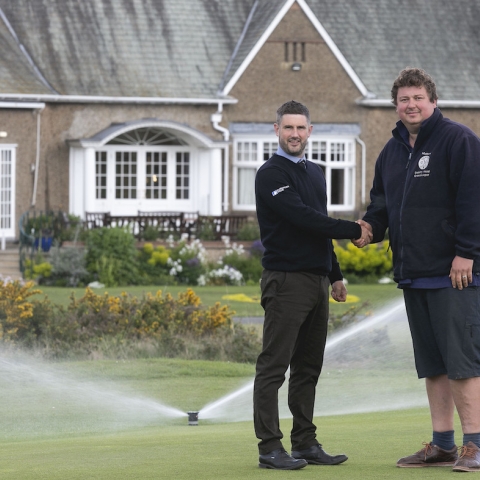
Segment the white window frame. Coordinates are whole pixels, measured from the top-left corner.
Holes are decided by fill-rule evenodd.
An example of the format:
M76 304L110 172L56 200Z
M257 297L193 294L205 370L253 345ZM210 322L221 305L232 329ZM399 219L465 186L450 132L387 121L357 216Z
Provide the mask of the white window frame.
M16 151L17 145L9 144L2 144L0 147L0 239L15 238L15 233L16 220L15 216L16 202Z
M153 145L141 146L117 145L106 145L95 150L95 183L98 184L99 180L97 166L97 153L106 152L106 198L98 198L100 189L96 188L95 201L99 210L106 208L113 214L137 215L137 210L166 211L192 211L194 196L192 181L194 173L192 169L192 159L194 155L194 149L186 145L174 146L157 146ZM147 156L148 152L157 153L167 153L167 198L147 198L146 191L152 188L147 186L147 172ZM118 152L136 153L136 179L135 194L129 198L116 198L116 191L117 187L116 158ZM177 198L177 154L184 154L188 152L188 159L189 169L187 185L185 185L186 177L183 170L181 176L182 192L188 189L188 198ZM160 182L160 176L155 179Z
M306 150L307 158L321 166L325 174L327 189L327 210L337 212L355 210L356 168L356 143L354 135L340 135L316 134L312 133L308 141ZM232 205L234 210L255 211L255 203L244 204L239 202L241 174L241 169L250 169L255 173L269 157L265 158L265 154L271 150L269 147L273 144L278 145L278 137L274 135L236 134L233 138L233 155L232 164L233 168L232 181ZM337 194L332 195L332 183L335 179L335 170L343 170L343 177L336 180L342 182L343 196L342 202L332 203ZM324 158L315 159L314 154L317 146L323 142L326 146ZM339 160L339 156L335 156L334 146L339 144L343 145L345 149L344 157ZM244 155L245 145L256 146L250 149L251 155ZM275 153L276 149L270 153Z

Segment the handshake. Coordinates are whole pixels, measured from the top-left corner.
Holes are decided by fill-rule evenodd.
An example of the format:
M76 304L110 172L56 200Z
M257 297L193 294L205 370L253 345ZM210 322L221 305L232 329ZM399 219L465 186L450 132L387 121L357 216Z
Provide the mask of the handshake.
M373 233L372 228L370 224L360 219L356 221L361 227L361 231L362 233L360 238L356 239L352 239L352 243L358 248L362 248L371 243L373 237Z

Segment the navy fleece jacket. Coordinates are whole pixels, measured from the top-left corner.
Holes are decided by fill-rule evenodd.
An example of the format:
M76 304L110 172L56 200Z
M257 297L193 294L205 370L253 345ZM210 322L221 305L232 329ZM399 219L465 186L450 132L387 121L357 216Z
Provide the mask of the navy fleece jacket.
M395 281L449 275L452 262L456 255L474 260L473 272L480 271L480 139L466 126L444 118L438 107L420 129L413 150L406 143L399 131L400 121L393 131L393 138L387 143L376 162L374 182L370 193L371 201L364 219L373 226L374 241L381 241L388 227L393 256Z
M354 222L328 217L326 206L326 187L323 172L319 166L307 160L307 169L275 153L257 172L255 186L257 215L260 227L262 241L265 251L262 261L264 269L283 271L305 271L329 276L331 283L343 278L334 254L331 239L345 239L360 238L362 228Z

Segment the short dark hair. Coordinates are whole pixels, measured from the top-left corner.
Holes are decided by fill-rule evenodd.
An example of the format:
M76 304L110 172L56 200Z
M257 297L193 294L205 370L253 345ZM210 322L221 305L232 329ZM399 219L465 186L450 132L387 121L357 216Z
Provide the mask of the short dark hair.
M283 116L286 114L293 114L304 115L307 119L308 123L310 123L310 114L308 108L302 104L293 100L285 103L277 109L276 124L280 124Z
M391 92L392 102L397 106L397 97L399 88L404 87L425 87L428 94L429 98L432 103L438 99L435 82L430 75L420 68L408 67L402 70L397 78L394 82Z

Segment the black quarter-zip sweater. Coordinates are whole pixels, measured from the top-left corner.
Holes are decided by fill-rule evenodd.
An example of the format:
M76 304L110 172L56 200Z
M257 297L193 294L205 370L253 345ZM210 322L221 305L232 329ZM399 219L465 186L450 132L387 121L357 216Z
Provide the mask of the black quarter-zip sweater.
M403 126L398 122L391 138L380 154L376 162L374 182L370 193L371 201L364 219L373 226L374 241L382 241L387 227L393 255L395 281L427 277L444 276L449 274L452 262L456 255L474 260L473 272L480 271L480 139L466 126L444 118L438 107L420 129L413 150L406 143L399 131Z
M265 249L262 264L265 269L281 271L304 271L329 276L331 283L343 278L334 254L331 239L355 239L361 237L361 227L354 222L328 217L326 205L326 187L324 174L319 166L307 160L307 169L275 153L257 172L255 183L256 205L262 243Z

